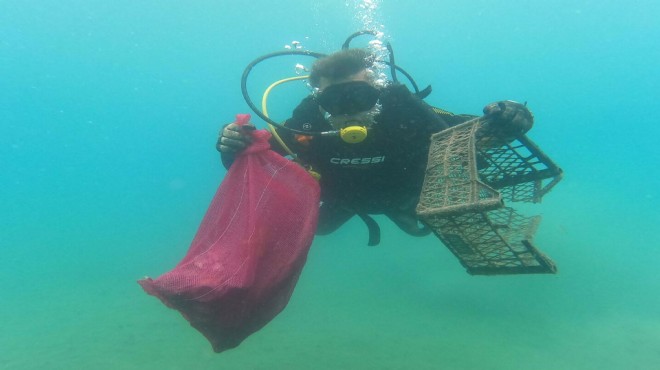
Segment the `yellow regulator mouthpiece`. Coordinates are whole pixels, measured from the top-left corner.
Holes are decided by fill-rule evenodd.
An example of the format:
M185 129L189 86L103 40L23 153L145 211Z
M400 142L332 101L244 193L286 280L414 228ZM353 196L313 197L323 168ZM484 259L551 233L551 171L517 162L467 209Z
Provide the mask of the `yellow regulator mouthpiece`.
M353 144L362 142L367 136L367 131L366 127L360 126L350 126L340 130L340 136L343 141Z

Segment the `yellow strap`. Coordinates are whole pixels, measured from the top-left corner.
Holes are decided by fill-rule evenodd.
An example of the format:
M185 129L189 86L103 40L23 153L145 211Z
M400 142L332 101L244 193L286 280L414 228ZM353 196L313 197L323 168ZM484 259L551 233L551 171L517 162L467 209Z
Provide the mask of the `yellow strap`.
M443 115L454 116L454 114L450 112L440 108L434 107L432 107L432 108L436 114Z

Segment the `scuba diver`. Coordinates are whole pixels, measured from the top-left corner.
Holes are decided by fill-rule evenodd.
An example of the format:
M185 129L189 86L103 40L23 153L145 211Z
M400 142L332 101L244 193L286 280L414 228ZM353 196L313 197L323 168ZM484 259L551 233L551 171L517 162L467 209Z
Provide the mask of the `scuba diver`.
M369 228L369 245L377 245L380 239L379 226L369 215L384 214L409 235L426 236L431 230L421 224L415 212L425 175L431 135L475 117L471 115L454 114L434 108L422 100L422 94L410 91L406 85L393 81L380 85L374 73L378 59L366 49L352 48L321 57L314 62L308 80L314 91L301 101L289 119L277 131L283 141L297 155L297 160L320 175L321 201L317 235L330 234L357 214ZM495 126L512 138L526 133L533 126L533 115L525 105L512 101L498 101L485 106L483 111ZM254 129L253 125L242 126L232 123L222 127L216 146L225 167L229 168L235 156L250 143L246 130ZM283 145L271 139L272 149L284 155ZM312 133L340 130L347 135L316 135Z

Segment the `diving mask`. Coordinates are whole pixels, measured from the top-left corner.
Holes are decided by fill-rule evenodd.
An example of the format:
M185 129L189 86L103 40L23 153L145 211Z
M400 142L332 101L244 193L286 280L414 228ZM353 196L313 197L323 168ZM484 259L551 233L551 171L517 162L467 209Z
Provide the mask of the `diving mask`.
M328 86L316 95L316 100L323 109L331 115L335 116L340 115L352 115L361 112L370 111L376 104L380 96L380 91L369 83L365 81L351 81Z

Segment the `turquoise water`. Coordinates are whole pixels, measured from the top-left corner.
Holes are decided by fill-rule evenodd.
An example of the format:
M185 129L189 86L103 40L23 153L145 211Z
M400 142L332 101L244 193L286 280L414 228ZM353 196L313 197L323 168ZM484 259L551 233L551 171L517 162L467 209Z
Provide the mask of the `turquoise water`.
M660 368L660 282L657 271L660 241L657 231L660 196L657 103L660 99L658 1L487 1L453 2L382 0L371 13L359 8L360 1L200 1L0 1L0 282L3 288L0 310L0 369L655 369ZM382 24L400 63L424 86L433 84L429 103L457 112L478 114L486 103L502 99L527 101L537 120L530 136L565 170L566 178L533 211L545 217L534 241L560 266L557 276L470 277L435 237L412 239L380 217L384 239L379 247L366 247L366 227L356 219L334 234L316 239L291 303L281 315L234 350L215 355L206 341L177 314L143 292L135 281L145 275L157 276L173 267L182 257L224 173L214 146L219 127L247 108L240 94L239 79L245 65L257 57L299 40L306 49L330 53L367 21ZM257 96L265 84L294 73L275 64L255 71L254 84ZM297 100L280 96L273 113L284 118Z

